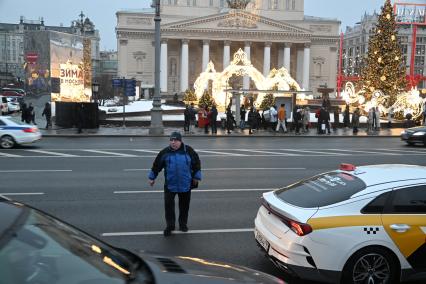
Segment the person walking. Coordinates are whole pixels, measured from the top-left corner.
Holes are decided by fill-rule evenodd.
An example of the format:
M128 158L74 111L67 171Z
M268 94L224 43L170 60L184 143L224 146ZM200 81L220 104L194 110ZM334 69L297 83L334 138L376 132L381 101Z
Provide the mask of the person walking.
M303 132L309 132L310 116L310 108L308 107L306 107L303 112Z
M278 120L276 130L276 132L279 132L282 126L284 133L287 133L287 130L285 122L286 112L285 108L285 104L281 104L279 109L278 112Z
M191 114L188 104L185 108L184 113L184 132L187 133L189 132L190 126L190 120Z
M28 125L29 124L32 122L34 122L35 117L34 108L32 105L32 103L29 103L28 108L26 110L25 121Z
M245 126L246 112L245 106L243 105L241 105L240 112L240 129L243 130L244 130Z
M393 106L391 106L388 111L388 116L387 114L388 120L388 128L392 128L392 119L394 114L394 110Z
M334 123L333 124L333 131L336 132L339 127L340 121L340 108L338 107L336 107L333 112Z
M205 106L205 108L203 108L202 116L204 121L204 133L207 134L209 133L210 119L211 114L210 113L208 106Z
M374 111L375 111L374 115L376 120L375 130L380 131L381 126L380 119L380 112L379 107L376 106Z
M46 129L48 129L51 124L51 106L49 102L46 102L45 107L42 113L42 116L45 116L46 120Z
M192 129L195 125L196 118L196 114L197 112L194 107L194 103L191 103L189 110L190 118L189 131L192 135L194 133Z
M367 132L370 132L374 130L374 120L375 112L374 107L371 107L368 112L367 121Z
M26 103L23 103L21 107L21 120L22 122L26 122L27 118L27 112L28 114L27 107Z
M226 125L227 133L230 134L233 129L234 123L234 117L231 110L231 106L228 106L227 110L226 111Z
M352 115L352 119L353 133L356 134L358 133L359 121L360 116L360 112L359 108L356 108L356 109Z
M249 134L253 134L253 129L256 129L257 127L257 121L256 114L253 107L251 107L248 114L248 120L249 130Z
M277 115L278 115L275 104L274 106L271 106L269 111L270 119L270 126L273 132L274 131L276 130L276 125L278 120Z
M210 122L212 133L213 134L217 134L217 120L218 112L215 104L214 103L210 112Z
M183 143L180 132L172 132L170 138L169 146L160 151L154 161L151 170L148 175L149 183L152 187L155 183L155 180L160 172L164 169L164 199L166 226L163 232L164 236L170 236L175 229L175 224L176 220L175 213L175 196L178 195L179 201L179 230L186 233L188 230L187 222L191 196L191 189L196 188L201 180L201 165L199 157L196 151L191 147Z
M350 123L350 117L349 106L347 103L344 111L344 116L343 114L344 118L343 120L344 126L345 128L349 127Z

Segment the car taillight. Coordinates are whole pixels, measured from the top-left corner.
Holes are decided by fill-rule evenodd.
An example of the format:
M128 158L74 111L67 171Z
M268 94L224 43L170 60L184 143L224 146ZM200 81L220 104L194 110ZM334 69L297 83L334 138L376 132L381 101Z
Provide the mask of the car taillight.
M266 200L262 197L261 200L262 205L271 213L277 217L287 226L295 233L299 236L304 236L312 232L313 231L312 227L308 224L302 223L291 219L285 216L284 216L272 208Z
M37 128L25 128L21 131L28 133L36 133L37 132Z

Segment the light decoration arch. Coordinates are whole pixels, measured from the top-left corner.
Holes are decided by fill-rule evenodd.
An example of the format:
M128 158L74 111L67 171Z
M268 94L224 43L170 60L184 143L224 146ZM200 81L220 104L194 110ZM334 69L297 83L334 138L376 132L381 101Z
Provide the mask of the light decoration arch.
M227 98L226 90L229 89L229 80L233 75L240 76L249 76L253 80L255 85L258 90L269 90L273 93L272 89L275 87L281 91L301 91L299 84L291 77L287 70L283 67L277 70L276 69L272 69L266 78L252 65L251 61L247 58L247 55L241 48L234 54L232 62L221 72L216 72L213 62L209 62L204 72L201 73L194 83L194 89L198 100L200 99L208 85L209 80L212 80L212 97L218 107L225 107ZM257 97L256 101L254 102L255 106L259 106L261 103L266 93L260 92Z

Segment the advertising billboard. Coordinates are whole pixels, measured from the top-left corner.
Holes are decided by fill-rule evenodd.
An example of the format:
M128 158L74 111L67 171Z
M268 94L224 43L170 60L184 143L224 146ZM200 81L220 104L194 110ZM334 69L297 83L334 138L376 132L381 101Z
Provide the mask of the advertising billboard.
M426 19L425 15L426 9L426 4L406 3L395 3L394 6L394 11L396 16L396 20L398 24L407 24L426 25Z
M50 63L51 77L59 82L59 88L52 88L51 98L52 102L90 102L91 98L91 84L90 75L92 74L86 72L87 68L87 60L85 57L85 46L83 38L79 36L64 33L52 32L50 38ZM90 65L91 58L88 59Z

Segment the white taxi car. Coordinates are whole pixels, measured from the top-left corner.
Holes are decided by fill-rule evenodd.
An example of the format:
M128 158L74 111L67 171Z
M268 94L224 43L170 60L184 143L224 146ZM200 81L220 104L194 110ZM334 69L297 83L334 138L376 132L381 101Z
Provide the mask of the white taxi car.
M42 136L37 126L25 124L20 121L18 117L4 116L0 116L0 147L7 149L14 147L17 144L29 144L41 139Z
M301 278L331 283L395 283L406 280L426 279L426 167L407 165L376 165L355 167L349 164L342 164L339 170L324 173L298 182L281 189L263 194L262 203L255 220L255 237L258 244L275 265L284 270Z

